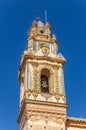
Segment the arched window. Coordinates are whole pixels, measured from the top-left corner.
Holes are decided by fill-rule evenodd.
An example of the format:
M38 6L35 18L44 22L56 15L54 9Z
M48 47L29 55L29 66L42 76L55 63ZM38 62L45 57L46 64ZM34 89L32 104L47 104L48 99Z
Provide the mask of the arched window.
M41 92L45 92L49 93L49 83L50 73L48 69L42 69L41 72Z

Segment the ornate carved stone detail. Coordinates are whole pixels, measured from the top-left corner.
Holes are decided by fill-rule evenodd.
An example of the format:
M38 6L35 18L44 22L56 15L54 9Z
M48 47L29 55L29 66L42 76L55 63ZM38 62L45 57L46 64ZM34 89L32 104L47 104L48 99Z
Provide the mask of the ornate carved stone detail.
M56 114L46 113L33 112L31 111L32 112L27 111L26 114L27 112L26 116L28 117L26 122L25 122L28 128L30 127L28 126L32 126L34 129L35 130L36 125L38 129L40 125L41 130L45 125L48 129L48 127L52 128L53 127L57 129L61 129L61 128L65 129L65 123L66 117L61 115ZM23 128L23 124L21 125L22 127L19 129L21 130L21 128Z
M25 92L24 99L35 100L41 101L52 102L62 103L66 103L66 97L63 95L58 95L52 94L54 95L46 93L40 93L42 92L38 93L40 92L37 93L37 91L32 91L32 92L29 90Z
M42 113L38 112L31 112L27 111L27 115L29 120L35 122L40 120L44 120L46 123L48 122L51 121L55 122L59 124L61 124L65 123L66 117L67 116L58 115L58 114L44 113L40 112ZM46 122L46 118L47 120L47 122Z
M18 130L23 130L23 129L25 125L27 120L26 111L24 111L20 124L20 129Z
M29 111L33 110L31 111L37 111L45 113L47 112L48 113L56 113L64 115L66 114L66 109L65 108L57 107L50 106L36 105L36 103L34 107L34 104L30 104L30 106L27 105Z
M40 82L41 70L44 69L48 69L50 72L50 78L49 83L50 81L49 85L50 83L49 90L51 94L53 91L53 87L51 86L54 86L53 81L52 83L53 79L53 75L54 71L52 67L46 64L42 64L38 66L37 69L37 80L39 83L38 84L40 89L41 84L40 86ZM51 82L51 80L52 80L52 81Z
M58 79L58 66L54 66L54 92L55 94L59 94L59 90L57 89L59 89L58 86L59 85L58 82L59 82Z
M66 103L66 96L62 95L58 95L60 94L54 96L56 97L56 98L59 103L61 103L58 101L63 100L64 103Z
M36 83L37 81L37 75L36 77L37 73L37 64L32 64L33 68L33 75L34 75L33 79L34 83L33 84L34 88L33 86L33 91L36 91L37 87Z

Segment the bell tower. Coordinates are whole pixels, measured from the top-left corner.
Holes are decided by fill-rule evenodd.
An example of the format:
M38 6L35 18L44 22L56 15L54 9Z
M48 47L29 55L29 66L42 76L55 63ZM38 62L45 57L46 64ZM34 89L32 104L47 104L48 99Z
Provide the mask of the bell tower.
M20 83L20 107L18 119L18 124L19 122L20 126L19 130L65 130L66 112L67 107L64 86L64 80L63 67L65 62L65 58L58 52L58 43L55 34L51 35L51 27L49 23L48 22L44 24L43 22L39 20L40 21L33 21L30 32L28 36L28 43L26 48L21 58L18 76Z

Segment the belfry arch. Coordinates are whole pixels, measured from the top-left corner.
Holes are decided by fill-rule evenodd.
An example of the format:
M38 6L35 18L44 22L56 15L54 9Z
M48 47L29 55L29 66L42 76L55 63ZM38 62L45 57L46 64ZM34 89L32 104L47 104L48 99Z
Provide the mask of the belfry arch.
M41 70L41 76L40 74L41 82L41 92L45 92L49 93L49 88L50 84L49 79L50 81L50 71L49 70L44 68L44 69Z
M44 92L44 91L48 93L53 93L53 88L55 88L51 86L54 86L53 80L54 76L53 77L54 72L53 68L51 66L47 65L40 65L39 67L38 65L37 72L37 87L40 92ZM41 82L45 79L47 83L47 90L46 91L42 89L43 82ZM42 81L42 79L43 79L43 80Z

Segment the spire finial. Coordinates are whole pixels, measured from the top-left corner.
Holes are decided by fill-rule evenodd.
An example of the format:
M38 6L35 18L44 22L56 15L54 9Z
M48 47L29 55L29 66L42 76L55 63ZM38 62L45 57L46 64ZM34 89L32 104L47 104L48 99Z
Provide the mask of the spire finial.
M45 10L45 23L47 23L47 10Z

